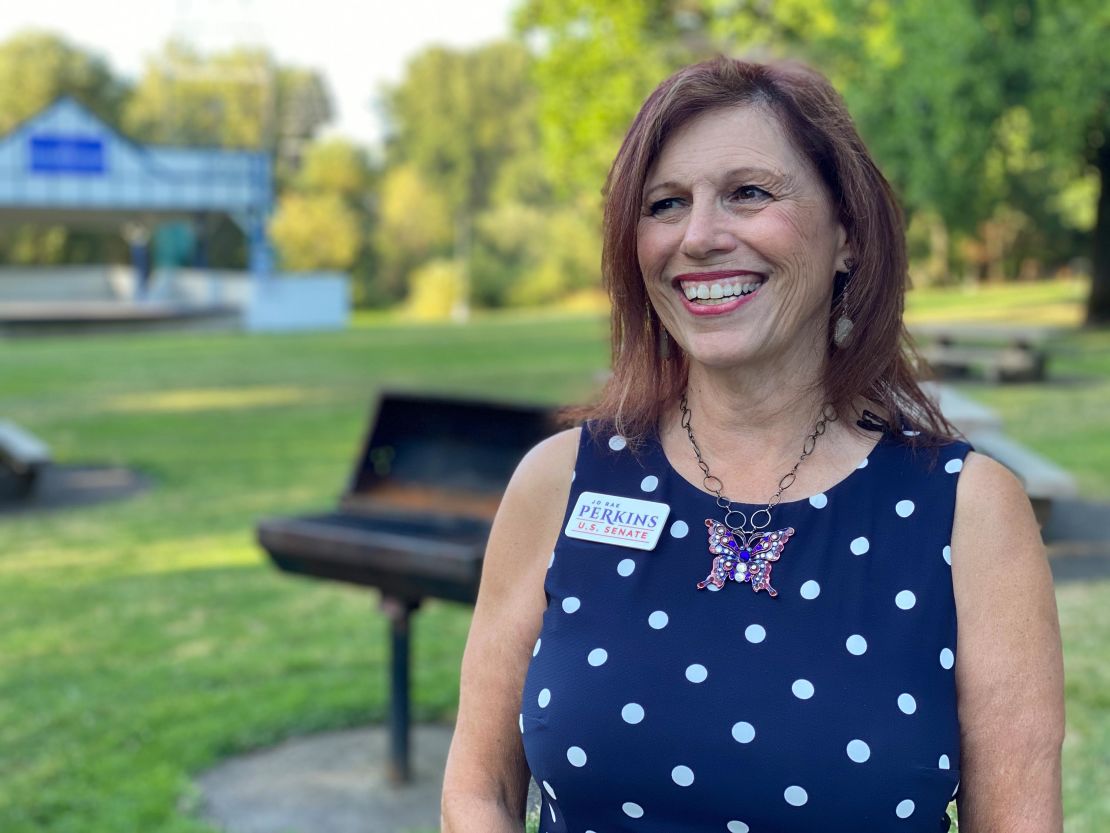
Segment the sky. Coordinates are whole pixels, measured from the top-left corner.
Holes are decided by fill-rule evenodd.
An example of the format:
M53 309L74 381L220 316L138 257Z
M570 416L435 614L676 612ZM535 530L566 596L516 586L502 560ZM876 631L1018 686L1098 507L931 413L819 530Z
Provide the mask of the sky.
M432 44L469 47L508 35L510 13L517 0L416 0L345 2L338 0L112 0L111 4L88 0L3 0L0 18L0 41L28 28L53 31L105 58L116 73L134 79L142 72L146 57L156 52L170 37L181 37L207 52L241 44L266 46L281 64L317 69L325 78L331 96L336 119L322 133L343 135L368 146L378 143L382 129L374 108L374 97L382 85L400 80L407 59Z

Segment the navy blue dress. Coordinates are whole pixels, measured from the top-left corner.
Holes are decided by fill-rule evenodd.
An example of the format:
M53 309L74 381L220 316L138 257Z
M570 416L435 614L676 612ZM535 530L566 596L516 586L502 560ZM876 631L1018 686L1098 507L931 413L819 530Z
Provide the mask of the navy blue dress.
M854 472L822 494L778 505L769 530L793 528L769 579L777 597L732 580L715 592L696 588L712 569L706 521L724 518L714 499L674 471L655 438L633 452L620 436L604 430L595 441L583 427L566 518L585 491L666 503L671 511L654 551L559 536L544 583L548 604L523 689L520 724L527 761L542 796L540 830L546 833L861 833L935 833L948 829L947 806L959 786L960 751L954 673L957 630L949 548L958 475L970 446L962 442L943 446L934 463L928 450L915 452L888 431Z

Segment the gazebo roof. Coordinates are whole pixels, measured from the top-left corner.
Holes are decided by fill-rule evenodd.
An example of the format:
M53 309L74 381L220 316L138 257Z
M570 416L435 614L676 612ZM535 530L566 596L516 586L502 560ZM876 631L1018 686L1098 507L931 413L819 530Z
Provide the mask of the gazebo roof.
M213 212L228 213L242 223L244 217L269 215L273 201L271 160L268 154L258 151L143 145L125 137L72 98L59 99L0 138L0 218L9 220L116 224L128 218L151 220Z

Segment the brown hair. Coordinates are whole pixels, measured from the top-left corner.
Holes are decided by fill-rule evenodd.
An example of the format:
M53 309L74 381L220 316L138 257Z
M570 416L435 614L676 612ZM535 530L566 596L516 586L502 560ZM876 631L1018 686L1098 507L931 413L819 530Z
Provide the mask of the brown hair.
M684 68L667 79L649 96L632 123L612 166L605 187L602 271L612 305L612 374L597 403L576 416L606 422L634 442L655 429L663 409L676 402L687 383L688 361L678 348L670 359L660 358L661 325L648 300L637 256L637 231L646 176L670 135L702 113L742 105L768 106L799 151L810 160L826 186L856 260L850 275L839 275L829 317L829 358L822 382L838 415L843 417L860 396L889 414L894 428L911 427L923 432L909 442L930 444L950 438L956 431L917 384L914 369L916 362L902 319L908 275L902 216L895 195L868 152L837 92L821 74L798 62L756 63L720 57ZM833 346L833 323L843 314L853 321L851 336L841 348Z

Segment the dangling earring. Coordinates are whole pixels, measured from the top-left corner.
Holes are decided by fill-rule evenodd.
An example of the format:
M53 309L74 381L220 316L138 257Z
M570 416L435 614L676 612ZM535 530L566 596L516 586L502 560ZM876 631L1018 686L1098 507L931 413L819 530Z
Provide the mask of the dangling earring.
M839 301L842 311L846 306L846 293L848 284L855 271L855 263L851 260L845 260L845 271L836 273L834 284L834 303ZM853 327L853 320L843 313L835 321L833 336L833 340L836 347L842 347L850 337Z
M845 315L841 315L837 320L834 329L833 339L836 346L841 347L846 343L852 331L853 325L853 321Z

